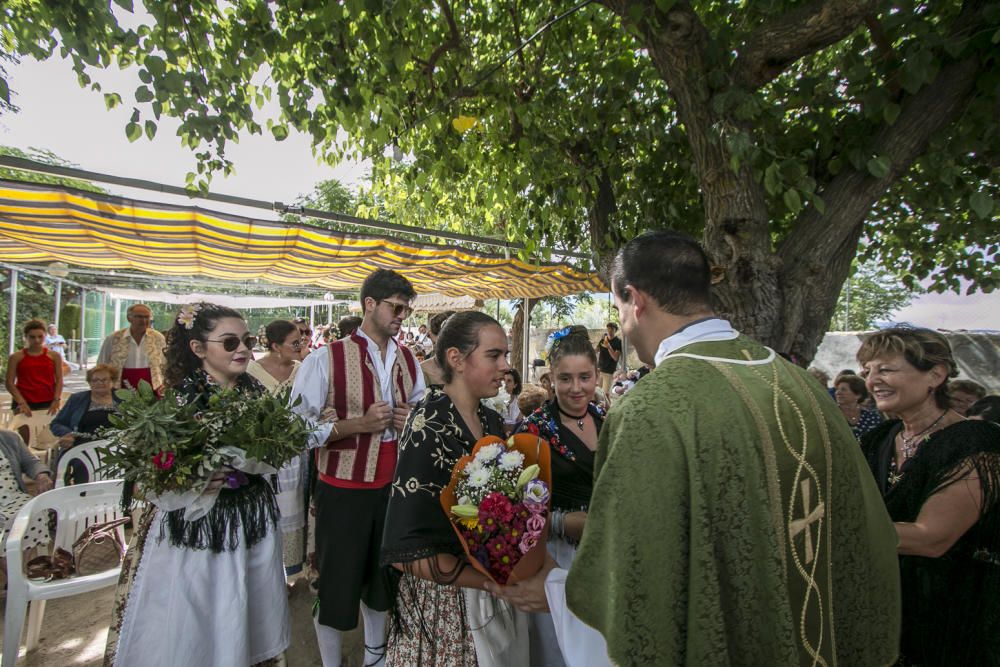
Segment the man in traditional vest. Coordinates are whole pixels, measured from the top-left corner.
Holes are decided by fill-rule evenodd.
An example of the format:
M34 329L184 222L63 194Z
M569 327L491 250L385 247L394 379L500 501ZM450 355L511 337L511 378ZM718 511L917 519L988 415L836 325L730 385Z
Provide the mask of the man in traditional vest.
M560 647L569 667L716 665L885 665L894 663L898 652L901 608L895 531L848 425L824 389L805 371L739 332L712 311L710 264L700 245L685 235L660 230L635 237L617 255L609 276L622 329L641 360L656 368L612 406L600 434L594 469L594 486L582 541L569 572L549 564L536 576L502 591L513 603L528 611L551 611Z
M138 302L127 309L127 319L130 327L114 332L104 340L98 356L98 363L109 364L121 370L117 386L131 389L136 388L141 380L147 380L155 390L162 387L166 361L164 352L166 345L165 336L151 328L152 318L151 308Z
M412 352L395 339L416 295L408 280L394 271L379 268L363 282L360 298L363 314L362 324L353 334L312 352L302 363L293 385L292 398L302 397L296 409L315 426L310 446L315 447L318 476L315 495L316 517L317 604L314 611L314 623L324 667L338 667L341 663L342 633L356 628L359 606L364 620L365 666L383 665L387 611L390 605L389 582L378 562L384 521L397 455L397 441L412 405L420 401L425 389L423 374Z

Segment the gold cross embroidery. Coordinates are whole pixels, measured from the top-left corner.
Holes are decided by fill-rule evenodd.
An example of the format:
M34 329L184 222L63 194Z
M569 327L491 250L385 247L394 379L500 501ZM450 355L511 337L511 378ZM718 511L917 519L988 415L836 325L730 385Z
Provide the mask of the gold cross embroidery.
M801 519L793 520L789 525L790 538L794 539L799 533L805 531L805 563L811 563L814 556L813 543L809 526L825 516L825 504L821 502L811 511L808 510L811 503L811 480L807 479L800 482L800 487L803 506L803 512L810 512Z

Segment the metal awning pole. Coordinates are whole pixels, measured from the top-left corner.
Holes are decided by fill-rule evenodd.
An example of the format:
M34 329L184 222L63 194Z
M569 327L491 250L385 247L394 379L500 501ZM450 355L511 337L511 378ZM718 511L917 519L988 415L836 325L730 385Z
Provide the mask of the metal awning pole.
M54 311L52 320L52 324L54 324L57 330L57 335L59 330L61 303L62 280L57 278L54 293Z
M11 268L10 273L11 280L9 306L9 330L8 355L13 354L15 350L15 342L17 334L16 328L17 318L17 302L18 280L18 270Z
M86 324L86 295L87 291L81 288L80 295L81 306L80 309L80 351L78 361L82 368L87 367Z
M114 331L118 331L121 327L121 299L115 297L114 302Z
M102 290L101 309L100 338L102 342L106 335L107 307L107 292Z

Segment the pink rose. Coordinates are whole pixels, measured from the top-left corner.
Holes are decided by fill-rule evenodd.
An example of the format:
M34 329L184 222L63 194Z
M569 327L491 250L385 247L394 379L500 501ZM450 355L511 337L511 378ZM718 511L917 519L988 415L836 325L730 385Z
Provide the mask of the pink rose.
M535 533L541 533L545 526L546 521L544 517L539 514L533 514L527 519L526 526L527 531Z
M520 543L519 548L522 554L525 554L538 544L538 538L536 534L532 533L526 533Z

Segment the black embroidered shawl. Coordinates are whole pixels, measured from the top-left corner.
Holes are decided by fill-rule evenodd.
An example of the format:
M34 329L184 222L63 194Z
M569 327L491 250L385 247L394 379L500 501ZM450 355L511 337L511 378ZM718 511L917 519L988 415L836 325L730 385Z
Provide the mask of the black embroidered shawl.
M895 485L890 480L890 465L895 452L894 439L902 423L894 419L869 432L862 440L863 450L883 495L890 517L897 522L914 522L927 498L965 476L955 477L964 467L971 464L982 488L982 516L942 557L900 556L900 567L903 601L903 616L901 649L904 664L923 665L1000 665L1000 505L1000 428L988 422L971 420L957 423L933 434L901 468Z
M463 553L460 543L440 504L440 493L449 483L453 467L462 456L471 453L476 440L446 393L439 390L429 390L411 413L399 441L397 467L388 505L381 555L383 565L416 561L441 553L459 556ZM503 437L502 417L494 411L480 404L479 412L484 434Z

